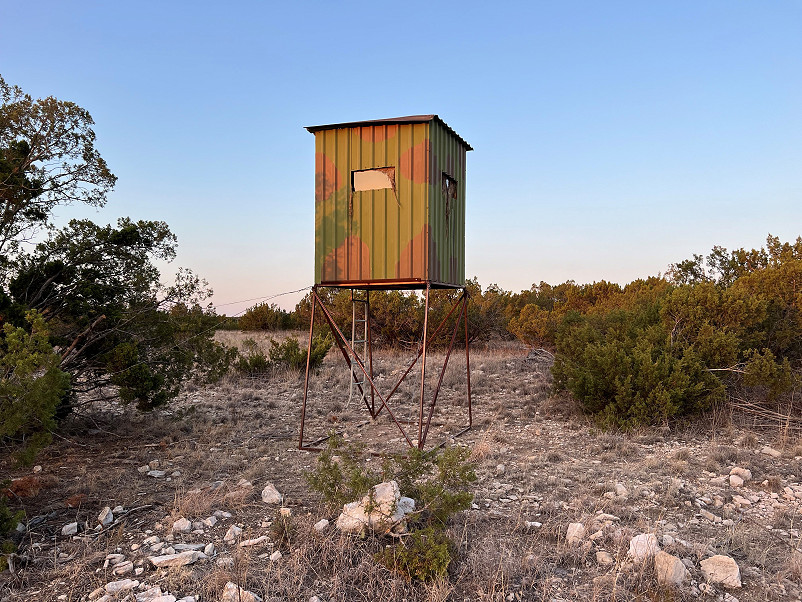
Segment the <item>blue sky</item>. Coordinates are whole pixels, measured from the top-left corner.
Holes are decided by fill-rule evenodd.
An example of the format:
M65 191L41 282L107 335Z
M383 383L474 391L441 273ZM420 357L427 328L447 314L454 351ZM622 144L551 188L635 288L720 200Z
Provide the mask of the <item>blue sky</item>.
M88 108L96 122L97 146L119 179L106 208L98 212L81 207L59 210L59 220L85 216L107 224L120 216L165 220L180 239L177 264L193 269L210 281L219 305L301 288L313 282L314 205L314 144L302 126L436 112L476 149L468 155L466 274L517 292L536 282L613 280L622 283L664 271L669 264L721 244L727 248L760 246L769 232L789 241L802 232L802 2L755 2L327 2L14 2L0 0L0 75L35 96L53 95ZM219 307L231 315L247 303ZM275 300L292 308L298 295Z

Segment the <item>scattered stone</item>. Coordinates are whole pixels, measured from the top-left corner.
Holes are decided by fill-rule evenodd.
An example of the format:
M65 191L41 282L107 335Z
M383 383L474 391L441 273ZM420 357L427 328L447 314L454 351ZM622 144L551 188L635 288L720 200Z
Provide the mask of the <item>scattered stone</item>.
M210 557L214 555L215 553L215 548L214 543L208 543L204 548L203 552L206 556Z
M242 532L242 528L235 525L232 525L228 530L224 537L224 542L231 544L240 536Z
M415 503L411 498L401 497L397 481L390 481L373 486L371 493L365 496L359 501L352 502L344 505L342 513L338 517L336 523L337 528L346 533L362 533L367 530L386 533L390 532L396 534L406 532L406 525L405 516L414 511Z
M681 559L661 550L656 553L654 558L655 570L658 582L663 585L678 587L689 577L688 571Z
M280 560L283 556L283 554L278 550L277 550L271 554L269 558L270 560L275 562L276 561Z
M261 493L262 501L267 504L276 505L281 504L283 499L282 495L272 483L268 482L264 488Z
M610 566L614 564L614 560L613 556L609 553L605 551L597 551L596 554L596 559L597 563L601 566Z
M150 536L145 539L142 543L142 545L153 545L161 542L160 538L159 537L154 535L155 536Z
M172 531L182 533L188 532L192 530L192 523L187 518L181 517L174 522L172 526Z
M586 533L586 527L581 523L575 523L577 522L568 524L566 539L566 543L570 546L575 546L580 544L584 540Z
M314 524L313 527L317 532L321 533L325 531L328 527L329 526L329 522L328 520L324 518Z
M188 543L184 543L180 544L176 544L173 546L174 550L179 552L186 551L192 551L201 550L205 548L205 544L201 543L194 543L196 544Z
M234 559L231 557L219 557L216 562L217 566L224 568L232 568L234 565Z
M541 522L533 521L525 521L525 526L530 529L537 529L543 526Z
M202 521L203 525L207 527L213 527L217 524L218 520L217 516L212 515Z
M98 523L104 527L110 525L114 520L114 516L112 510L108 507L104 507L98 516Z
M173 567L186 566L206 557L205 553L195 550L190 550L173 554L169 554L158 556L153 556L147 558L155 567Z
M218 511L215 511L213 516L219 519L228 519L232 517L232 514L228 512L220 510L216 510Z
M155 586L136 594L136 602L153 602L158 599L165 595L163 593L159 586Z
M232 582L228 582L225 586L221 598L221 602L262 602L262 599L258 596L249 591L245 590Z
M121 576L129 573L134 570L133 562L129 561L125 561L113 566L112 574L116 576Z
M738 488L742 487L745 481L739 476L735 474L731 474L729 477L729 482L731 487Z
M626 497L630 494L628 490L623 484L619 483L618 482L615 486L615 495L618 497Z
M117 553L112 553L105 556L104 568L107 568L109 566L114 566L125 560L125 555Z
M741 478L744 482L749 482L752 478L752 474L750 470L740 467L735 466L730 471L730 476L735 475Z
M496 476L501 476L505 474L506 470L506 466L503 464L498 464L495 471Z
M715 555L700 562L703 575L708 582L730 588L741 588L740 570L735 560L728 556L722 555Z
M261 545L267 542L268 538L265 534L257 538L245 540L240 542L239 545L241 547L252 547Z
M700 512L701 516L702 516L706 519L712 522L716 522L722 520L717 516L707 510L701 508Z
M78 530L78 522L74 522L68 524L63 527L61 533L65 536L69 536L77 534Z
M760 451L764 454L769 456L773 458L778 458L783 454L779 451L769 446L764 446Z
M127 591L131 589L136 588L141 583L137 580L125 579L112 582L106 584L105 589L106 593L111 594L116 594L123 591Z
M659 546L657 538L653 533L647 534L640 534L630 539L629 552L630 557L636 562L640 562L652 557L659 551Z
M158 470L149 470L146 475L155 478L162 478L166 476L166 471Z

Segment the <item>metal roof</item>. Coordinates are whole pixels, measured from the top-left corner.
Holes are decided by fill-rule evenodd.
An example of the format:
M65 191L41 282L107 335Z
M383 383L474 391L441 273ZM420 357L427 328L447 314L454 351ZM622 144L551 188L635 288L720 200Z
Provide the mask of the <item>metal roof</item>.
M309 132L313 133L324 130L346 128L383 125L391 125L417 123L425 123L433 121L437 121L441 124L459 140L466 148L469 152L474 149L446 123L436 114L430 115L416 115L373 120L339 123L305 127Z

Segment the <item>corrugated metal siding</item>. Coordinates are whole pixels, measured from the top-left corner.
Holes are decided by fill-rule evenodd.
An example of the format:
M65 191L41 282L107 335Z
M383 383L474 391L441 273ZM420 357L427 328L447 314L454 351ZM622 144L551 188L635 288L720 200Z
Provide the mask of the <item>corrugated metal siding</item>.
M429 263L429 273L432 281L449 285L460 286L464 285L465 279L464 267L465 261L465 202L466 148L461 140L454 136L438 122L433 122L431 130L432 151L431 162L431 182L429 196L431 233ZM443 173L457 182L457 199L447 204L443 189Z
M428 193L428 124L391 124L316 131L316 225L315 282L336 283L403 280L426 280L428 263L426 197ZM389 189L352 192L351 173L356 170L371 169L393 167L395 171L395 190Z
M327 284L411 282L431 282L460 286L464 284L465 159L466 144L438 119L427 122L404 122L362 123L356 127L309 128L314 132L316 149L316 183L315 282ZM352 171L389 167L395 168L395 188L352 192ZM458 182L458 198L446 221L445 201L442 190L443 171Z

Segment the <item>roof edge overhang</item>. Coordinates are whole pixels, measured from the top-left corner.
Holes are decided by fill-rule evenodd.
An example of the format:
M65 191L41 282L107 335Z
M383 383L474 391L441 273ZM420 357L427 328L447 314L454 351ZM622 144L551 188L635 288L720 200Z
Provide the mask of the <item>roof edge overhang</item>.
M459 140L465 147L468 152L474 149L444 121L435 114L430 115L418 115L372 120L340 123L312 126L305 126L310 133L326 130L387 125L426 123L437 121Z

